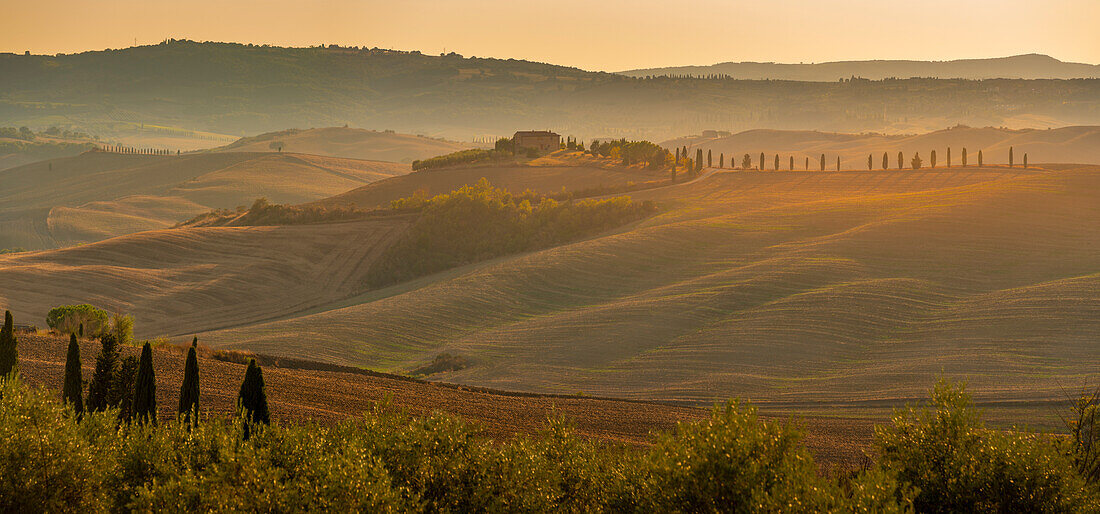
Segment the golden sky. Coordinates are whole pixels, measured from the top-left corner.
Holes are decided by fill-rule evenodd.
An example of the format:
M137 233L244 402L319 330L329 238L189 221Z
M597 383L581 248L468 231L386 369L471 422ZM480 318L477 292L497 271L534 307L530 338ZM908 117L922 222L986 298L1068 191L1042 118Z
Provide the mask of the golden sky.
M169 38L301 46L332 43L439 53L444 49L468 56L518 58L613 72L633 68L740 61L813 62L867 59L908 59L937 60L1042 53L1067 61L1100 63L1100 0L701 0L673 2L650 0L554 0L544 3L521 0L296 0L235 1L223 0L40 0L7 2L0 9L0 51L43 53L73 52L154 43Z

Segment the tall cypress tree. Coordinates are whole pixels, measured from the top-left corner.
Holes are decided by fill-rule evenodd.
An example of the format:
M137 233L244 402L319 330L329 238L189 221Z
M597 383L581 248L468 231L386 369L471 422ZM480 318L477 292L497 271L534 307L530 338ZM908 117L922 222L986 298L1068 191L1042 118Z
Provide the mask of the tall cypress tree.
M780 158L778 154L776 154L774 160L774 167L775 171L779 171L780 165Z
M759 170L762 171L764 170L764 163L765 155L762 151L759 157Z
M101 350L96 359L95 371L90 381L86 406L89 411L94 412L106 410L109 406L109 397L112 385L116 376L119 358L117 344L113 334L106 333L100 338Z
M83 400L81 359L78 342L75 334L70 334L70 341L68 349L64 377L63 395L62 396L64 402L71 404L78 418L83 414L84 407Z
M708 149L707 154L707 167L713 167L712 152L712 150Z
M837 157L836 166L836 171L840 171L841 165L841 157L839 156Z
M882 169L886 171L889 167L889 160L888 153L884 152L882 159Z
M14 322L13 317L10 311L5 311L5 318L3 326L0 330L0 378L5 377L17 371L18 358L17 343L17 339L14 332Z
M1025 153L1023 157L1023 167L1026 168L1028 167L1028 155L1025 151Z
M899 170L904 169L904 162L903 153L899 151L897 159L898 167Z
M246 423L244 430L244 437L248 439L250 431L249 424L270 424L270 417L266 395L266 391L261 368L256 364L254 359L250 359L246 374L241 386L238 398L238 415L244 414Z
M950 168L952 163L951 156L951 149L949 146L947 149L946 161L946 165L949 169Z
M1013 147L1010 146L1009 151L1009 167L1013 167L1014 165L1014 151Z
M930 156L930 165L931 169L936 167L937 155L935 150L932 150Z
M127 356L121 361L110 393L108 397L108 405L119 409L118 417L122 421L130 422L133 418L134 383L139 365L138 359L133 356Z
M820 171L825 171L825 165L826 167L825 158L825 154L821 154L820 161Z
M964 146L962 149L961 158L961 163L962 167L966 167L968 163L967 162L967 150Z
M870 154L869 154L867 163L868 165L868 170L872 170L873 168L873 156Z
M794 159L793 154L791 157L790 155L789 166L789 170L792 171L793 171L794 163Z
M198 423L199 399L199 375L198 371L196 350L197 346L197 337L195 337L187 355L185 366L183 383L181 387L180 396L179 407L178 411L185 423Z
M720 153L719 168L724 168L724 153Z
M978 166L980 167L984 165L983 152L982 150L979 150L978 155Z
M143 345L137 373L134 383L133 416L139 423L156 422L156 390L155 377L152 360L152 350L148 342Z
M703 164L703 157L702 148L698 148L696 156L695 169L697 171L701 171Z

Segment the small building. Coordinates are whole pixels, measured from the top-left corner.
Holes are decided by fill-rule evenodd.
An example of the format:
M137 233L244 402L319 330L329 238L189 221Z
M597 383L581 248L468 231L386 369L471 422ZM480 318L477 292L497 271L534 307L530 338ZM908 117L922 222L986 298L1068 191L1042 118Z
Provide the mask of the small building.
M548 131L517 131L513 137L513 144L516 152L526 149L534 149L540 152L551 152L560 149L561 135Z

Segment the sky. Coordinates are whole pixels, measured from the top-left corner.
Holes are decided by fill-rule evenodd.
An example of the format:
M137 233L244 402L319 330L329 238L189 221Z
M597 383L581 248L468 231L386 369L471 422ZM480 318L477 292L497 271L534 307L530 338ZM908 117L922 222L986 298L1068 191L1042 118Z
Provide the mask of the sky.
M457 52L466 56L516 58L607 71L666 66L710 64L729 61L798 62L875 59L945 60L1041 53L1066 61L1100 64L1100 0L679 0L555 0L542 3L525 0L263 0L40 0L29 2L7 2L0 10L0 52L67 53L156 43L168 38L296 46L338 44L422 51L426 53Z

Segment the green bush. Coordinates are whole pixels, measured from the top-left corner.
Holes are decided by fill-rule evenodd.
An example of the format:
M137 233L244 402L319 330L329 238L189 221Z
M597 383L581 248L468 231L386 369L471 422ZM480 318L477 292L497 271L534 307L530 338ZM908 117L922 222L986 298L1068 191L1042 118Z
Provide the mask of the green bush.
M1094 486L1087 485L1071 461L1048 436L992 430L985 427L980 414L962 385L941 381L933 388L931 405L903 409L896 413L890 425L876 428L876 448L883 468L897 474L899 481L917 489L914 504L918 512L1075 512L1100 510Z
M394 201L392 207L397 210L421 210L422 214L402 238L389 248L368 272L368 284L372 286L386 285L507 254L544 248L611 229L655 212L656 208L651 202L633 202L629 197L561 202L529 192L518 195L493 187L484 177L476 184L428 199L423 196L415 196Z
M103 333L108 327L108 315L106 311L89 304L81 304L77 305L64 305L53 308L47 313L47 326L64 334L77 333L82 324L84 328L84 336L95 337Z
M497 148L492 150L478 149L469 149L421 160L414 160L411 165L413 171L417 171L463 165L491 162L501 162L513 159L513 152L509 149L503 148L498 140ZM532 155L528 151L528 157L538 157L537 151Z

